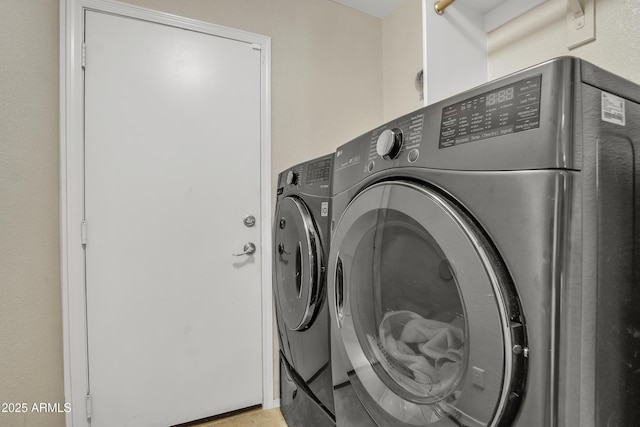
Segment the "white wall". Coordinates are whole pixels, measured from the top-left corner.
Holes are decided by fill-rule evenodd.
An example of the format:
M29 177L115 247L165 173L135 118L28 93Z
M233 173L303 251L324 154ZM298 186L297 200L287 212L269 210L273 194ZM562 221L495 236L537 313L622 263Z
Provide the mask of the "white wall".
M422 107L423 103L414 84L416 75L423 67L422 24L422 0L406 0L393 11L383 19L383 55L382 59L383 81L383 112L385 121L391 120Z
M429 105L479 85L487 82L487 39L484 27L484 15L475 7L471 7L463 2L453 4L441 15L436 13L431 0L423 1L425 32L424 36L425 76L425 105Z
M567 49L565 22L566 6L567 0L549 0L549 1L490 33L488 43L489 65L489 78L493 79L558 56L571 55L580 57L630 80L640 84L640 0L596 0L596 40L571 51Z

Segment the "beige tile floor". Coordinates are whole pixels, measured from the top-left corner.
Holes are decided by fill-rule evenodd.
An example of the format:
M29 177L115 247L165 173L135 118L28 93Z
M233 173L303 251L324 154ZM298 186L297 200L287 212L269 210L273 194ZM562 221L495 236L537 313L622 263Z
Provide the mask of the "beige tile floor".
M231 416L210 421L192 426L193 427L288 427L279 409L262 410L258 408L235 414Z

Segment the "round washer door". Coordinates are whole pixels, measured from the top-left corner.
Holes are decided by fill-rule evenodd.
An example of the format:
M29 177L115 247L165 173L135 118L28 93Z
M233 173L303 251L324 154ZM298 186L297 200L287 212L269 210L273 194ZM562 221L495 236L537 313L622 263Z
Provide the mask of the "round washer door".
M322 248L318 232L308 208L300 198L294 196L290 196L282 199L278 204L278 209L276 213L274 263L276 283L274 287L279 311L288 329L296 331L301 331L307 329L313 321L317 313L321 300L323 263Z
M526 373L526 347L524 326L517 296L498 254L471 217L442 191L407 181L389 181L373 185L357 195L347 207L335 228L329 263L329 283L330 311L338 333L338 346L345 359L351 382L359 398L374 420L381 426L483 426L510 425L518 408Z

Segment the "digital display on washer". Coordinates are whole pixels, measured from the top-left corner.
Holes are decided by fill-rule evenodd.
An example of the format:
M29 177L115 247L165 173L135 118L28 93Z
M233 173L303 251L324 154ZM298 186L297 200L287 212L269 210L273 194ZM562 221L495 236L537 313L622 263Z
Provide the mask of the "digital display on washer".
M539 128L540 118L541 74L532 78L522 80L517 82L443 108L440 130L439 149L513 133Z
M311 184L318 182L322 182L329 181L330 177L331 160L330 158L326 158L310 164L307 166L306 183Z

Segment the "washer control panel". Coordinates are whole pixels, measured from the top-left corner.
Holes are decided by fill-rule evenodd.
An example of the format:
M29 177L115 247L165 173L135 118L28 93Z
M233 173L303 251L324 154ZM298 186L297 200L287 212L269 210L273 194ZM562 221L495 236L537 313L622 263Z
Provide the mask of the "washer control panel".
M324 158L319 160L312 162L307 165L306 176L305 182L308 184L323 183L328 183L331 178L331 168L332 158Z
M333 162L334 154L309 161L292 167L279 174L277 194L279 196L291 192L302 192L319 196L329 196L330 194L333 166Z

